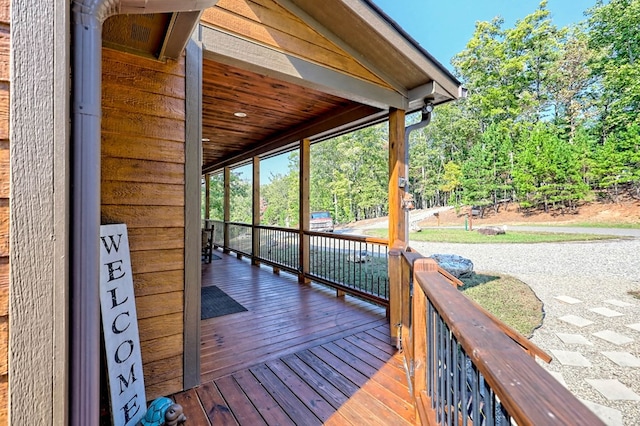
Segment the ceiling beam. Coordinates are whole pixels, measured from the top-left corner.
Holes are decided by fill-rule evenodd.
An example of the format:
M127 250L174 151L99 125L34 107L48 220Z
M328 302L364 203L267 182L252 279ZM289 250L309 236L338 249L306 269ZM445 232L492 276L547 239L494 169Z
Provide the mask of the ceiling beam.
M381 109L392 107L400 109L406 109L408 105L406 94L365 81L307 61L246 39L204 25L200 25L201 31L204 57L221 63L238 67L305 87L311 88L322 92Z
M378 117L381 113L386 115L386 112L366 105L353 105L338 111L332 111L325 115L286 132L275 135L272 137L254 144L253 147L242 151L242 153L232 155L214 163L203 165L202 174L213 172L222 168L246 161L254 156L258 156L269 153L273 151L286 148L289 145L294 144L303 139L307 138L313 140L317 136L323 135L328 131L339 128L349 123L358 122L367 117Z

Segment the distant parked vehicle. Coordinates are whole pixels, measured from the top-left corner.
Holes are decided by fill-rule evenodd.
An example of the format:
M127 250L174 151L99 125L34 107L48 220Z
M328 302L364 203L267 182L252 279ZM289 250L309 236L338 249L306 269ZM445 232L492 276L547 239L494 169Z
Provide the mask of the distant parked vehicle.
M326 211L320 211L316 212L312 212L310 219L310 230L317 232L333 232L334 226L332 218L330 212Z

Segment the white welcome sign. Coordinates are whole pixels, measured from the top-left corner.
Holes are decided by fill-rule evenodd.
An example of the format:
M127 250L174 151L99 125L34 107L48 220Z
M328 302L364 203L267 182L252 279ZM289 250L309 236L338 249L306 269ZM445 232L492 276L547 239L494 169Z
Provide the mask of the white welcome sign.
M125 224L101 225L100 240L101 253L100 260L100 298L107 364L113 426L128 426L137 424L143 417L146 411L146 400L134 292L127 229Z

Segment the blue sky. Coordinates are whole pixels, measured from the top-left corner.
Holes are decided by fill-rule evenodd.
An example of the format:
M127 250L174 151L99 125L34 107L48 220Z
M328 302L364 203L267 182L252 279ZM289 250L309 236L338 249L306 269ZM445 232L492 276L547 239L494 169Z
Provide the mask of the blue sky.
M539 6L540 0L383 0L373 0L383 11L395 21L412 37L441 63L451 71L450 59L466 47L467 42L472 37L476 21L490 21L496 16L501 16L505 20L503 28L510 28L519 20L536 10ZM594 5L597 0L548 0L547 8L550 12L554 24L559 27L585 20L583 12Z
M501 16L505 20L503 28L510 28L519 20L536 10L540 0L373 0L383 11L395 21L413 38L447 68L452 71L450 60L457 53L463 50L473 34L476 21L489 21L496 16ZM552 19L557 28L585 20L583 12L594 5L597 0L548 0L547 8L551 13ZM287 174L288 168L287 154L261 162L261 184L269 183L271 173ZM250 179L252 169L248 167L242 170L245 178Z

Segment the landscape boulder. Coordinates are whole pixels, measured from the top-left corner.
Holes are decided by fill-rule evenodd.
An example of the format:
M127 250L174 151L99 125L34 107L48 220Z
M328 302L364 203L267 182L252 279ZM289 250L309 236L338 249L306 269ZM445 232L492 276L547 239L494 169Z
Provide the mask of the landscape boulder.
M457 278L463 278L470 277L473 273L473 263L471 260L455 254L434 254L429 257L433 259L438 263L438 265L442 268Z
M502 227L498 227L492 226L494 227L488 227L480 228L476 231L484 235L502 235L506 234L506 230Z

